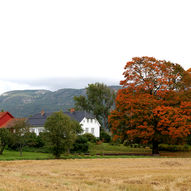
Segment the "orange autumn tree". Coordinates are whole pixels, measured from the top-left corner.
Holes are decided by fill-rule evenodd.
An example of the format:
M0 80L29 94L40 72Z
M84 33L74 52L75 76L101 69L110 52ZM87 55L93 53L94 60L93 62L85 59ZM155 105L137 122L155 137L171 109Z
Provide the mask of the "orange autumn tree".
M168 143L173 142L180 143L190 134L191 130L190 118L191 114L191 100L186 99L185 92L190 90L191 77L180 65L171 63L164 60L158 60L152 57L136 57L126 64L124 73L123 74L125 79L119 83L124 87L118 91L116 99L116 108L110 113L109 120L114 139L127 140L138 140L144 143L152 143L153 147L152 154L158 154L158 144L166 142Z
M191 73L191 69L190 67L187 71L187 72Z

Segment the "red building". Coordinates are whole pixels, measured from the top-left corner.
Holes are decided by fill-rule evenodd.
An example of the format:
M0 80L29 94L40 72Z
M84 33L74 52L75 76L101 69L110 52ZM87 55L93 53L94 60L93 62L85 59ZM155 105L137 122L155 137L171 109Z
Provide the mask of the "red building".
M13 123L14 120L15 122L15 118L8 112L0 112L0 128L6 128L11 126L9 125Z

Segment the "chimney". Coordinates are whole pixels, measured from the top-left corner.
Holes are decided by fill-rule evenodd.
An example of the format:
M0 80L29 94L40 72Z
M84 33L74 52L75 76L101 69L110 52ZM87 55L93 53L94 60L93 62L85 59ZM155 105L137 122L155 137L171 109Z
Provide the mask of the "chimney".
M75 109L73 108L71 108L70 111L71 114L75 112Z
M45 112L43 109L41 112L41 116L44 116Z

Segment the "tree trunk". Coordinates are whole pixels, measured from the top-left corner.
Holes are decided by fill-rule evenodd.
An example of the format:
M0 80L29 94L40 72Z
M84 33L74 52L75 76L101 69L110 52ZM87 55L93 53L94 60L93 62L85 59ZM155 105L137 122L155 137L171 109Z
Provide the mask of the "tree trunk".
M57 153L55 156L56 159L60 159L60 154Z
M153 139L153 143L152 154L155 155L159 155L158 141L154 140Z
M20 157L22 157L22 148L21 144L19 149L20 153Z

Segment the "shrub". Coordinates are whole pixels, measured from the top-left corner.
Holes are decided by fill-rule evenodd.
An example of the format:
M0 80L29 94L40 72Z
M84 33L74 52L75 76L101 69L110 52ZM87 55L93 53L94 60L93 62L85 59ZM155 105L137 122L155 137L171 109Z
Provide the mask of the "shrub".
M187 141L187 144L191 145L191 136L190 134L187 138L186 143Z
M115 140L117 141L112 141L108 144L115 146L122 144L121 143L121 141L119 140Z
M100 138L103 142L108 143L111 141L111 136L107 133L105 131L101 130L100 134Z
M36 147L37 143L37 135L33 132L29 132L27 137L26 140L26 144L24 145L27 145L29 147Z
M48 141L47 138L48 140L47 135L47 133L45 132L40 132L40 133L37 137L37 143L36 147L39 148L44 147Z
M43 147L45 144L45 140L44 133L40 133L38 137L34 132L29 132L27 135L25 145L24 143L24 147L39 148ZM14 141L9 141L8 148L9 146L9 149L17 150L18 144Z
M87 140L86 136L82 135L78 135L76 140L75 141L74 145L73 143L73 148L71 150L72 153L84 153L88 152L88 138Z
M85 137L86 137L89 142L96 143L96 139L97 140L95 136L89 133L86 133L82 136Z
M124 139L123 145L126 146L131 146L133 142L130 140L126 139L125 141Z
M103 142L101 140L97 140L96 143L98 145L102 144Z
M191 149L189 146L190 145L172 145L164 144L160 144L159 146L159 150L164 151L176 152L177 151L190 151Z

